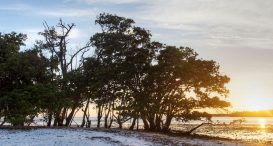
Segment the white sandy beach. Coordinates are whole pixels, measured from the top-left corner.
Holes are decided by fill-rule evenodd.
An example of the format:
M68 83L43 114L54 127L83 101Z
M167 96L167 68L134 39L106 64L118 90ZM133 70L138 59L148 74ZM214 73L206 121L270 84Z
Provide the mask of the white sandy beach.
M122 146L126 145L131 146L142 146L165 145L185 145L190 146L194 145L209 146L238 146L242 144L237 143L219 140L205 139L193 138L189 138L173 137L165 135L152 133L136 132L127 131L111 130L107 132L99 130L85 129L45 129L41 129L25 130L14 130L0 129L0 145L3 146L88 146L86 145L95 146L110 146L115 145Z

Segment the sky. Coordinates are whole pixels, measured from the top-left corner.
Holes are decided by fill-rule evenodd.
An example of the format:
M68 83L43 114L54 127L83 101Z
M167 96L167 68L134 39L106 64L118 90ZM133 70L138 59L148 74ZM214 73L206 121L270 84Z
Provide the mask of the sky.
M76 48L84 45L93 34L99 31L99 29L94 22L98 14L104 12L134 19L137 25L145 28L151 31L153 39L169 45L184 46L190 47L196 50L201 58L214 60L219 63L221 73L229 76L231 80L227 87L231 91L227 99L232 103L232 110L250 110L273 109L273 21L273 0L165 0L38 0L0 0L0 32L4 33L8 33L12 31L21 32L28 35L28 39L24 48L30 48L36 41L42 38L37 33L43 31L43 22L47 22L50 25L56 25L61 17L65 23L75 23L76 27L72 32L70 38L71 48Z

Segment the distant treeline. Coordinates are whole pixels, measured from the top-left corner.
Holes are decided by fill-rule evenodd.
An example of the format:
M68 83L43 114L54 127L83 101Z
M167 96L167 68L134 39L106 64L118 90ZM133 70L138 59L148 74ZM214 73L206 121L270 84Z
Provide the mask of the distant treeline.
M223 100L229 92L224 85L230 81L228 76L220 74L218 65L215 61L201 59L193 49L186 47L169 46L152 40L150 31L134 25L134 20L105 13L99 15L95 21L101 31L91 36L85 46L73 48L69 45L71 32L75 24L66 24L62 20L55 26L49 26L45 21L44 25L45 30L39 33L44 38L37 41L33 47L27 50L20 50L26 39L26 35L19 33L0 34L0 117L1 125L7 122L15 126L23 126L31 123L36 116L43 115L47 122L47 126L70 126L75 116L79 111L83 112L81 127L90 126L90 110L96 110L97 116L97 127L101 127L101 121L104 121L104 127L109 129L114 122L121 128L125 122L132 120L130 129L134 129L136 124L140 118L143 122L145 130L158 131L168 131L173 118L178 121L197 120L203 117L211 117L207 112L200 112L200 109L211 108L224 108L230 106L230 103ZM95 104L95 109L89 106Z
M261 111L247 111L235 112L228 114L212 114L212 116L217 117L273 117L273 110L263 110Z

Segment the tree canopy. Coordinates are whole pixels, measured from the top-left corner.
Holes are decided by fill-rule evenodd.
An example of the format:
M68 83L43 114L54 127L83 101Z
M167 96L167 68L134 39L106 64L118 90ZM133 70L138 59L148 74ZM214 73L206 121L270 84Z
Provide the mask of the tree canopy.
M45 30L39 33L45 38L37 42L33 48L21 52L19 47L23 45L27 35L14 33L0 34L0 118L14 125L24 125L38 115L43 114L47 120L47 125L51 127L52 121L54 126L69 126L77 112L81 110L83 114L82 127L89 122L90 127L90 115L89 111L91 102L97 108L97 127L100 127L103 118L105 128L110 128L113 123L117 123L121 129L123 124L132 118L130 129L134 129L136 122L140 118L143 122L144 129L154 131L168 131L173 120L182 121L197 120L203 117L208 119L210 115L205 109L221 109L231 105L223 99L228 96L228 89L224 86L231 80L226 75L222 75L219 71L220 66L215 61L202 59L192 48L184 47L169 46L153 40L150 31L135 25L134 20L106 13L101 13L94 22L102 29L89 38L85 46L78 48L70 57L67 53L69 35L75 24L65 24L61 19L57 26L50 26L45 22ZM93 56L86 56L85 52L90 51L90 47L95 49ZM76 56L82 58L77 61Z

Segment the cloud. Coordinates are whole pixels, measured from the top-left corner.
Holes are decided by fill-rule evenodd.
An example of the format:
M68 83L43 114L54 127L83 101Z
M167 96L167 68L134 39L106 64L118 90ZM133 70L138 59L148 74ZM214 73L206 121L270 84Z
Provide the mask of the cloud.
M69 8L61 6L56 5L56 7L50 7L50 8L45 6L45 7L30 5L22 3L12 3L12 4L0 6L0 11L23 11L25 12L21 14L28 15L32 15L30 16L37 15L55 17L76 17L89 16L94 15L98 13L96 8L83 8L85 9L79 8Z
M71 33L69 40L70 45L72 49L82 45L87 41L92 34L99 31L96 26L90 24L100 12L106 12L134 19L137 25L150 30L153 35L153 39L170 45L187 46L194 48L203 58L216 60L221 66L221 70L231 77L230 87L233 92L238 92L238 94L230 94L233 99L243 92L249 92L237 89L246 88L244 84L248 84L252 80L258 79L261 83L261 87L273 87L273 81L272 76L273 70L272 59L273 49L273 21L272 17L273 11L273 1L271 0L182 0L64 0L58 3L50 1L43 5L35 3L21 4L14 2L8 2L12 4L5 5L1 3L0 12L3 12L0 20L1 24L0 29L5 32L11 30L28 34L27 48L32 47L35 41L42 38L36 33L43 30L41 23L45 19L50 23L56 24L57 20L65 17L65 20L76 23L77 27ZM92 16L89 20L85 18ZM15 10L17 13L10 13ZM25 28L20 30L15 28Z
M73 28L70 33L70 38L73 39L79 38L82 33L80 30L81 29L75 28Z
M227 45L234 47L241 47L233 45L237 42L244 47L248 46L249 41L253 45L259 46L259 48L268 49L272 48L268 44L273 44L268 41L273 40L273 21L271 18L273 11L272 7L273 1L267 0L261 2L257 0L248 1L246 0L232 0L228 1L210 0L198 0L194 1L182 0L170 0L167 2L163 0L159 0L155 1L149 1L137 11L130 13L131 16L143 22L150 22L151 28L155 30L157 34L165 31L167 34L160 35L163 36L167 35L182 36L177 33L182 33L184 38L193 42L197 40L204 40L199 42L205 47L209 44L217 42L220 46L219 47ZM174 38L176 42L178 42L180 38ZM175 31L174 35L168 33Z
M48 16L57 17L76 17L89 16L96 15L97 11L96 9L72 9L62 8L58 8L60 9L50 10L51 11L47 10L38 11L38 15Z
M132 3L141 2L141 0L77 0L80 2L84 2L89 4L100 3L105 3L120 4L128 4Z
M28 5L24 4L13 4L11 5L1 5L0 7L0 11L25 11L30 9L32 8Z

